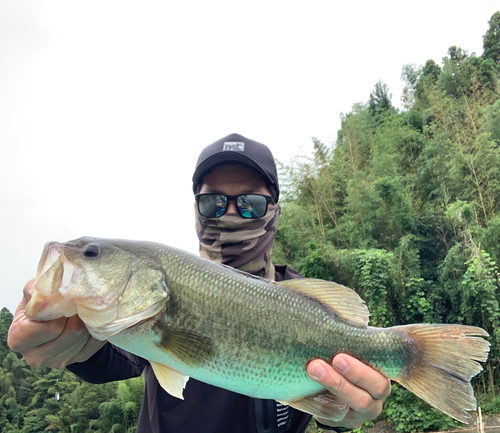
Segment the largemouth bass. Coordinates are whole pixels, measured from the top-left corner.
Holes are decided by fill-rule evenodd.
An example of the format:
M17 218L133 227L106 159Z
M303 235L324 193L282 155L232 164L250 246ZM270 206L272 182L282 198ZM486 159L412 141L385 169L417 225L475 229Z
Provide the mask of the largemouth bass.
M48 320L78 314L94 338L110 342L149 361L159 381L167 392L181 399L187 377L253 397L280 401L318 417L339 421L348 409L318 383L307 377L306 366L311 359L320 358L330 362L338 352L352 355L408 389L437 409L466 424L470 415L466 412L477 408L470 379L482 370L478 361L486 362L490 344L481 337L489 335L482 329L474 326L420 324L381 328L367 326L369 315L366 305L354 291L342 285L317 279L299 279L280 282L272 282L199 257L181 250L156 243L84 237L64 243L46 243L38 268L32 297L25 310L26 316L34 320Z

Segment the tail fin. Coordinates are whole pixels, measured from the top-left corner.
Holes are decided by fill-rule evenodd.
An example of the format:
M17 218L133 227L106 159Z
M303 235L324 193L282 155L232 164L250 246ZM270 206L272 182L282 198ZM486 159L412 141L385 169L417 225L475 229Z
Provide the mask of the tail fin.
M403 375L393 379L432 406L450 416L462 422L467 423L470 416L466 411L476 409L476 402L470 380L483 369L477 361L485 362L488 356L490 343L484 339L476 336L489 336L484 330L478 327L459 325L426 325L419 324L396 327L407 334L415 343L415 359Z

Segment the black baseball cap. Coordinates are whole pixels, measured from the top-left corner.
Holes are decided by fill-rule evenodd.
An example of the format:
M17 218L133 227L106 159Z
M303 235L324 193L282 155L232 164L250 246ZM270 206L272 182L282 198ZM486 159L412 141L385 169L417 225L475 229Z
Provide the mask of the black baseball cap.
M204 174L216 165L225 162L240 162L249 166L261 173L265 176L267 181L276 188L276 202L279 198L279 188L278 177L273 155L267 146L238 134L234 133L220 139L203 149L198 159L192 180L193 182L193 191L196 192L196 188Z

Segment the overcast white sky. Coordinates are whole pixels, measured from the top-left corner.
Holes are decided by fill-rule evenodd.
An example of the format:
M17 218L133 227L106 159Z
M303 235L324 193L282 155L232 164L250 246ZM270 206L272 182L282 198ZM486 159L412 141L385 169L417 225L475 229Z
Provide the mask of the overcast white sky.
M387 83L398 106L402 87L400 76L402 65L410 63L421 65L431 58L440 64L450 46L456 45L471 52L482 53L482 39L492 14L500 8L499 0L491 1L329 1L134 1L0 0L0 305L15 311L24 283L33 276L45 241L64 241L86 235L152 240L197 252L190 179L201 148L234 131L269 145L278 160L286 162L295 155L312 152L311 136L330 144L338 132L340 112L349 112L354 102L366 102L378 79Z

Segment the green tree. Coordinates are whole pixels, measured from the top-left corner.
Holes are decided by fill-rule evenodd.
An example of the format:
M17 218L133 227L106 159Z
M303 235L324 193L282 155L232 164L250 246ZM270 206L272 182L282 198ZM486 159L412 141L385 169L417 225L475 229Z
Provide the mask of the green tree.
M389 93L388 86L381 81L376 83L374 91L370 95L369 99L368 106L370 112L374 117L378 117L390 111L394 110L391 100L393 95Z
M483 37L483 50L484 48L483 57L486 59L491 59L496 65L500 65L500 11L496 11L492 16L488 23L489 27L484 36Z
M448 51L448 56L443 58L443 66L442 73L439 75L437 83L440 89L445 92L446 95L455 98L459 98L466 92L466 67L469 56L467 51L455 46L451 46Z
M366 301L370 309L372 324L382 326L421 322L470 324L482 327L491 334L490 362L473 383L485 407L495 411L499 384L500 270L500 130L500 95L497 66L491 57L474 55L453 45L441 66L430 60L424 66L406 65L401 73L405 85L402 112L393 109L387 87L379 81L366 103L356 103L350 112L342 115L337 139L330 148L314 139L314 156L298 160L283 172L288 180L282 199L283 215L276 239L277 254L306 276L333 280L354 288ZM396 390L386 409L386 414L401 431L422 431L447 427L454 424L431 411L404 390Z
M10 350L7 344L7 340L8 330L13 320L13 316L8 309L4 307L0 311L0 360L3 360L10 351Z

